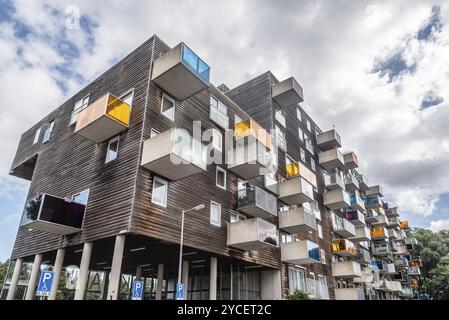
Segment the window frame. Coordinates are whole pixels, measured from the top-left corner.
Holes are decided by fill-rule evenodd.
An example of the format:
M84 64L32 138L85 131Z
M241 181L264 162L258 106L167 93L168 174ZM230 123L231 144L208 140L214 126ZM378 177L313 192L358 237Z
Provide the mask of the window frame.
M79 99L75 102L74 107L71 113L69 122L69 126L76 124L80 112L85 109L89 105L90 97L90 93ZM80 102L81 100L81 104L79 107L75 108L78 102ZM87 97L87 101L84 105L84 101ZM75 121L74 118L75 114L76 116Z
M305 151L301 146L300 149L300 158L303 163L306 163L306 155Z
M210 224L217 227L221 227L221 215L222 207L220 203L214 201L210 201ZM219 208L218 221L218 222L213 221L212 216L212 209L213 207L217 207Z
M300 141L304 142L305 141L304 134L304 130L300 127L298 125L298 134Z
M280 147L283 151L287 151L287 147L286 134L278 125L275 125L276 136L276 140L278 147ZM279 140L279 132L283 133L282 134L282 138L284 143L283 145L280 145Z
M212 131L212 144L213 148L221 152L223 151L223 136L220 130L213 128ZM217 144L218 142L218 146Z
M320 239L323 239L323 233L321 224L317 224L317 228L318 236Z
M39 142L40 135L42 127L40 127L36 129L32 145L33 145Z
M90 193L90 189L86 189L82 191L76 193L71 196L71 200L74 202L75 202L77 201L74 201L74 197L82 194L85 192L87 193L87 200L85 204L84 203L82 203L80 204L84 204L86 206L87 206L89 198ZM79 203L81 202L77 202L78 203Z
M132 88L130 89L124 93L119 96L119 99L123 101L123 98L126 96L131 95L131 102L130 107L132 111L134 99L134 94L135 90L136 89Z
M302 121L302 113L300 109L301 108L296 108L296 112L297 118L301 123Z
M50 141L51 135L54 128L55 120L52 120L49 124L49 125L44 132L44 136L43 139L42 144L44 144ZM48 131L48 136L46 139L47 133Z
M108 143L105 158L105 164L109 163L117 159L118 158L118 154L120 143L120 135L117 136L108 140ZM117 148L115 157L112 159L108 159L108 155L110 150L110 145L117 141Z
M157 176L153 176L152 191L151 199L151 203L166 208L167 206L167 202L169 190L169 181L163 179ZM163 203L157 202L154 198L155 191L154 193L155 187L155 183L158 182L163 185L165 186L166 190L164 199Z
M226 182L227 176L227 171L223 168L219 166L216 166L216 186L224 190L228 189L227 188L227 180ZM219 171L223 173L224 175L224 185L222 186L218 184L218 173Z
M176 103L175 99L171 97L167 94L164 92L162 95L160 110L160 113L164 116L172 121L174 121L175 117L176 109ZM170 117L163 112L164 100L165 99L166 99L173 103L173 118Z

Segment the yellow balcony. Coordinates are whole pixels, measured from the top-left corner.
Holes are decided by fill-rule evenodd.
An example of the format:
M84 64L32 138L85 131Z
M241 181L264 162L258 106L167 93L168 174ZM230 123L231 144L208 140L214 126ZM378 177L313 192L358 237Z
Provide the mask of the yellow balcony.
M74 132L96 143L101 143L117 135L128 128L130 118L131 106L109 93L107 93L80 112L78 118Z
M234 125L234 136L236 140L251 136L260 142L269 149L273 148L272 147L271 135L255 121L250 118L240 122Z
M332 244L333 252L334 254L345 257L346 256L356 256L356 250L355 245L351 242L345 239L336 239L338 240L333 240Z
M372 240L379 240L388 238L388 235L385 227L377 227L371 229L371 236Z
M422 260L420 259L412 259L409 264L412 267L422 267L423 265Z
M300 176L304 178L315 187L317 187L317 182L316 175L304 165L298 162L294 162L286 165L286 172L287 178L291 178Z
M407 220L403 220L401 221L400 222L400 228L403 229L409 229L409 222Z

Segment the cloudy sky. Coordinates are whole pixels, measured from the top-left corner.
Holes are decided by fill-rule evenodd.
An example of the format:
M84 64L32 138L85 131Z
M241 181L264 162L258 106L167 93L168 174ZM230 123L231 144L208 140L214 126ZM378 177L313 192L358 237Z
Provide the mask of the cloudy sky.
M413 225L439 230L449 226L449 3L442 1L330 1L241 1L94 1L60 0L50 1L0 0L0 94L2 101L0 124L0 260L9 257L28 187L27 182L7 175L21 133L85 85L155 33L172 46L184 40L212 67L211 77L214 84L226 83L230 88L270 69L280 79L293 75L303 85L306 100L303 105L324 130L335 125L342 136L344 148L357 151L361 166L371 182L382 185L388 201L401 207L404 215Z

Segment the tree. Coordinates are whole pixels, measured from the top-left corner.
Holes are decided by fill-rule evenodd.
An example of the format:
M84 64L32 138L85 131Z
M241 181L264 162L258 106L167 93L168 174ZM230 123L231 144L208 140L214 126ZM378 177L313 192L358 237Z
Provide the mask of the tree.
M436 267L434 269L430 270L429 275L425 282L428 291L433 299L438 300L449 300L449 255L444 257L443 257Z
M289 300L310 300L310 299L309 295L305 292L297 289L293 293L289 295Z
M3 285L6 277L6 276L9 264L9 260L4 261L6 262L0 262L0 290Z

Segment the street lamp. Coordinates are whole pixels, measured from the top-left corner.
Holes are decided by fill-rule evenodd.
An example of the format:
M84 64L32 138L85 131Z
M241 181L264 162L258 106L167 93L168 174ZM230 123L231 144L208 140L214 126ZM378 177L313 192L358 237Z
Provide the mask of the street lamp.
M180 247L179 254L179 258L178 275L178 279L177 283L180 284L181 282L182 264L183 244L184 222L185 214L186 213L192 211L196 211L201 210L205 208L205 204L201 204L187 210L182 210L181 225Z

